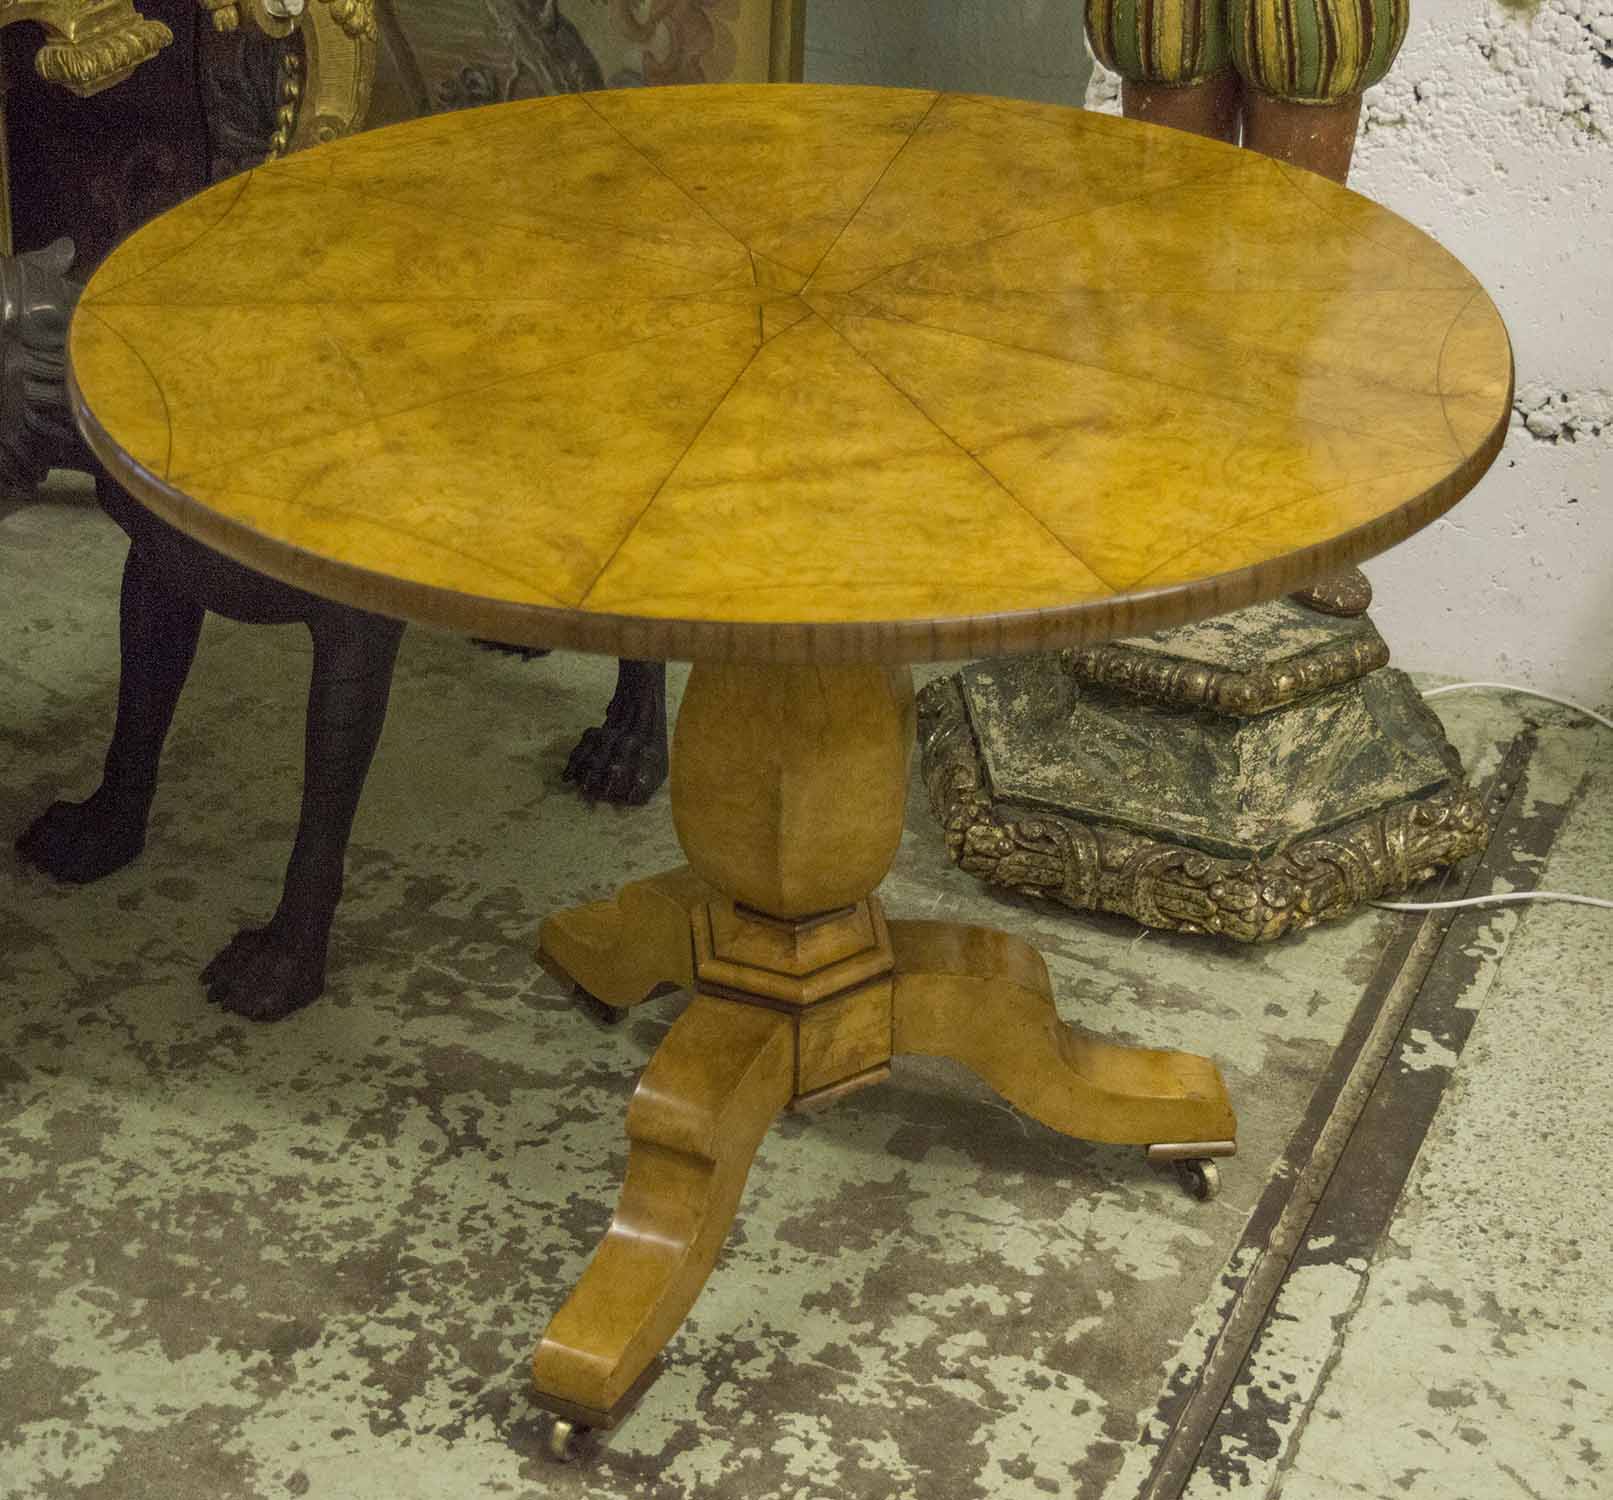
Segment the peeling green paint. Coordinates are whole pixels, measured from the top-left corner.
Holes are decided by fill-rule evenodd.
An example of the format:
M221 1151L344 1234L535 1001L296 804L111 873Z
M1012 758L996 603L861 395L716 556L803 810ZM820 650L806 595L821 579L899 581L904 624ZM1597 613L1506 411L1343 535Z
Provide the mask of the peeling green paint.
M1240 1152L1214 1205L1197 1205L1134 1151L1068 1141L1016 1115L961 1069L917 1060L831 1113L785 1119L763 1143L726 1253L645 1402L586 1471L552 1471L524 1381L530 1349L606 1223L621 1175L627 1097L678 1002L657 1002L612 1031L595 1030L530 957L539 915L678 861L664 797L635 814L584 806L560 787L566 745L606 702L614 670L606 660L509 661L421 631L406 638L389 724L360 814L327 997L286 1024L252 1028L205 1005L195 972L235 925L273 903L295 800L307 658L296 634L210 625L176 731L145 856L97 887L60 888L10 862L0 873L6 1000L0 1018L0 1307L9 1364L0 1389L0 1486L36 1500L129 1500L203 1492L223 1500L302 1494L360 1500L498 1496L931 1496L968 1500L1136 1494L1152 1450L1137 1441L1164 1388L1189 1380L1211 1337L1229 1256L1344 1027L1390 918L1375 914L1272 954L1159 937L1005 901L950 868L916 787L887 909L1005 925L1043 947L1065 1016L1116 1037L1207 1051L1221 1060L1240 1111ZM82 507L44 505L0 516L0 612L52 625L11 636L0 670L0 801L22 812L93 773L115 683L119 533Z

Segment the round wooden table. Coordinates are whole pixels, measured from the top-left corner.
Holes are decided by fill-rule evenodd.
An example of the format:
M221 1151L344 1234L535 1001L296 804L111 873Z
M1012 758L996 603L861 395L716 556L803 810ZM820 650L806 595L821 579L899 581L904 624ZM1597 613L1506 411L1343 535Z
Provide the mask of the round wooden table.
M946 1054L974 1067L1018 1107L1064 1133L1197 1159L1231 1152L1235 1117L1209 1060L1102 1044L1058 1020L1043 963L1029 945L989 929L886 919L875 894L901 835L913 724L909 662L1052 648L1159 628L1278 595L1383 550L1455 504L1499 452L1512 399L1510 346L1494 306L1466 269L1415 228L1348 191L1270 160L1180 133L1048 106L910 91L778 86L631 91L553 98L420 120L284 160L210 190L132 236L87 287L70 335L74 408L100 459L154 512L220 551L287 582L367 609L513 642L694 662L673 746L672 811L689 866L543 923L541 955L612 1007L628 1007L668 981L695 993L644 1074L629 1111L630 1165L613 1225L534 1359L537 1398L571 1425L611 1426L631 1405L714 1265L756 1148L774 1116L884 1077L894 1054Z

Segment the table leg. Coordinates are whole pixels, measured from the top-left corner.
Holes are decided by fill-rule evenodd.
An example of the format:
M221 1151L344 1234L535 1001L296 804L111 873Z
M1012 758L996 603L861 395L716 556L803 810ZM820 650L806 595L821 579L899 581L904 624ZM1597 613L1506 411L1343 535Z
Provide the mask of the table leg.
M568 978L605 1006L620 1010L642 1002L664 985L693 990L690 915L717 894L685 866L622 887L615 898L561 911L547 918L540 928L539 958L544 967Z
M672 1027L640 1081L627 1115L630 1150L624 1187L611 1227L569 1299L552 1320L533 1361L533 1380L552 1410L589 1427L612 1427L632 1400L656 1356L684 1319L714 1265L733 1218L752 1158L766 1130L791 1097L794 1080L793 1027L787 1015L698 996Z
M1044 963L1028 944L989 929L942 923L887 923L874 891L890 867L901 836L914 727L911 674L870 667L805 668L732 665L694 668L672 745L672 812L690 867L626 886L617 898L553 916L542 926L541 957L613 1007L634 1005L662 981L692 989L695 998L651 1060L628 1111L629 1167L616 1215L595 1257L546 1331L533 1365L536 1400L562 1419L558 1431L615 1425L631 1407L714 1266L758 1144L779 1110L817 1105L887 1076L893 1054L926 1053L961 1059L1027 1113L1068 1134L1099 1141L1230 1150L1235 1122L1215 1065L1187 1054L1118 1047L1081 1036L1058 1020Z
M1058 1017L1045 964L1032 946L1017 938L989 928L939 922L891 922L890 929L896 964L893 1052L948 1057L967 1065L1021 1111L1059 1132L1082 1139L1116 1144L1215 1143L1232 1140L1236 1123L1219 1072L1209 1059L1186 1053L1117 1046L1077 1032Z

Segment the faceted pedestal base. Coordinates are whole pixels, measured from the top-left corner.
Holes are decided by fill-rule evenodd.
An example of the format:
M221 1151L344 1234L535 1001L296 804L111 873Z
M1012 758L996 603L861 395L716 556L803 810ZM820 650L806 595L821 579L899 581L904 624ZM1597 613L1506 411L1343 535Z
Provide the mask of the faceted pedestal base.
M629 1412L713 1268L738 1206L751 1160L773 1119L785 1109L817 1108L888 1076L893 1058L914 1054L953 1058L972 1069L1021 1112L1070 1137L1147 1147L1151 1160L1182 1163L1201 1197L1214 1190L1214 1158L1234 1154L1237 1124L1217 1066L1193 1054L1111 1044L1068 1026L1058 1014L1046 965L1028 942L981 926L887 919L875 892L901 840L913 731L911 676L904 670L695 664L684 698L673 749L672 812L690 866L627 885L615 897L551 915L540 930L540 958L611 1010L626 1010L669 981L693 992L645 1070L628 1110L629 1155L621 1199L597 1254L547 1328L532 1362L535 1400L554 1415L550 1451L572 1458L580 1433L615 1426Z

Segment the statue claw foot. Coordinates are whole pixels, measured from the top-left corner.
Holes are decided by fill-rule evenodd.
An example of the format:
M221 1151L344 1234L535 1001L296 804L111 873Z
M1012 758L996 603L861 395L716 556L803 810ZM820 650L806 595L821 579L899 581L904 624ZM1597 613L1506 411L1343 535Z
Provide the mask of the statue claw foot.
M102 788L81 803L56 801L17 838L15 848L25 860L56 879L77 884L86 884L100 879L131 863L144 849L147 807L143 802L131 807Z
M204 969L201 976L210 1002L246 1019L262 1022L278 1021L309 1005L323 993L325 979L326 943L299 936L273 919L266 927L241 930Z
M565 779L575 783L586 798L628 805L640 805L648 801L664 782L669 770L664 739L657 745L654 736L608 725L587 730L571 755L564 773Z
M587 730L569 758L563 777L577 784L584 797L637 806L647 801L666 780L669 767L664 664L623 660L619 666L618 686L609 705L604 725Z

